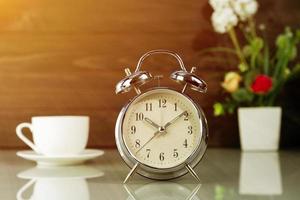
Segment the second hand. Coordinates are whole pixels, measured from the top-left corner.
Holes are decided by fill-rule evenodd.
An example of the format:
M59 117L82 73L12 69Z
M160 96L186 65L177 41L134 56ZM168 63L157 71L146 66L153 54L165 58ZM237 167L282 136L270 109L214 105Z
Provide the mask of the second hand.
M160 132L158 131L156 132L155 132L153 136L141 147L137 152L136 150L136 154L140 151L151 141L158 135L159 135Z

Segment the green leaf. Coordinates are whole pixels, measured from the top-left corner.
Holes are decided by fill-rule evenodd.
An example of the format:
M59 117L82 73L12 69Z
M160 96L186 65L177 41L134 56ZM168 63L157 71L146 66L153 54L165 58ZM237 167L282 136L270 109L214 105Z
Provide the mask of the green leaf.
M244 80L244 84L246 88L250 88L251 85L254 79L254 77L256 74L256 72L254 71L250 71L248 72L244 75L244 79L242 80Z
M255 69L257 61L257 57L262 49L264 45L264 43L263 39L259 37L255 37L250 43L251 47L251 52L250 65L252 69Z
M277 82L273 84L275 85L274 86L272 90L268 95L266 105L271 106L275 105L274 104L274 102L276 98L279 94L283 86L286 81L283 79L279 79L275 81Z
M264 59L263 64L264 68L263 73L268 75L269 73L269 58L270 60L269 55L269 49L268 45L265 45L264 52L264 57L263 57Z
M297 43L300 42L300 29L297 29L296 32L295 36L296 38L295 42Z
M288 68L285 68L284 74L284 78L288 78L290 76L291 72L292 71Z
M291 52L289 56L289 60L294 60L296 58L297 54L297 47L295 46L293 46L291 50Z
M244 88L241 88L239 89L233 93L231 95L234 100L238 102L251 102L254 96L253 93L252 93L248 90Z
M263 48L264 44L263 39L259 37L254 38L251 42L251 45L252 53L256 53L256 54Z
M282 49L286 47L287 45L287 39L288 39L285 34L281 34L277 36L276 43L277 47Z
M250 45L245 45L242 50L243 54L245 57L249 57L251 55L252 49Z
M299 78L300 76L300 63L299 63L294 67L293 67L289 75L286 79L289 80L296 79L294 78Z
M248 70L248 66L244 63L240 63L238 66L239 70L242 72L244 72Z
M214 116L220 116L225 114L224 108L222 104L220 102L216 102L213 106L214 110Z
M227 110L229 114L233 114L235 110L236 106L235 104L228 104L227 109Z
M284 78L284 73L285 69L288 65L290 60L294 58L297 54L296 45L295 41L296 41L295 37L293 37L293 33L291 32L290 28L286 28L285 32L281 34L277 37L276 43L277 47L276 58L276 62L274 70L273 77L275 79L280 79Z

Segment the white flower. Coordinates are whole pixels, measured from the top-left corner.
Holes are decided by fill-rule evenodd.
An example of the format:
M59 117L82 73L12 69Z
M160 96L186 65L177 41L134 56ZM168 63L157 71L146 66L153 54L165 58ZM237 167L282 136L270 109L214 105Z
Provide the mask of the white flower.
M230 1L232 0L209 0L209 3L214 10L219 10L221 9L230 7Z
M237 17L231 8L224 8L220 10L217 10L213 13L211 18L213 26L216 32L223 33L227 32L228 30L237 25L238 21L238 19Z
M257 4L256 0L232 0L231 2L234 10L235 12L239 17L242 21L244 21L248 18L256 13L258 8L258 2Z

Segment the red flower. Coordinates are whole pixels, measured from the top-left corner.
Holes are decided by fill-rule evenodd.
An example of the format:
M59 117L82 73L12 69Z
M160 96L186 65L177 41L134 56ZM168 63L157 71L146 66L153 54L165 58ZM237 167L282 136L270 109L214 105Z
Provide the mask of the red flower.
M260 94L264 94L268 92L269 92L272 87L272 80L269 76L261 74L257 75L254 81L251 86L252 91L255 93Z

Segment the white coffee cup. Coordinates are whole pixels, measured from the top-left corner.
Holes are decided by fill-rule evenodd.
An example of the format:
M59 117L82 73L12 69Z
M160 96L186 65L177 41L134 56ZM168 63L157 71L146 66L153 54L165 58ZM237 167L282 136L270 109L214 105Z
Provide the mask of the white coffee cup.
M75 155L83 151L87 145L89 129L89 116L39 116L37 117L32 117L31 123L22 123L17 126L16 129L17 136L26 144L30 147L37 153L43 154L47 156L58 156ZM33 142L28 139L23 133L22 130L24 128L29 128L32 133L33 137Z

